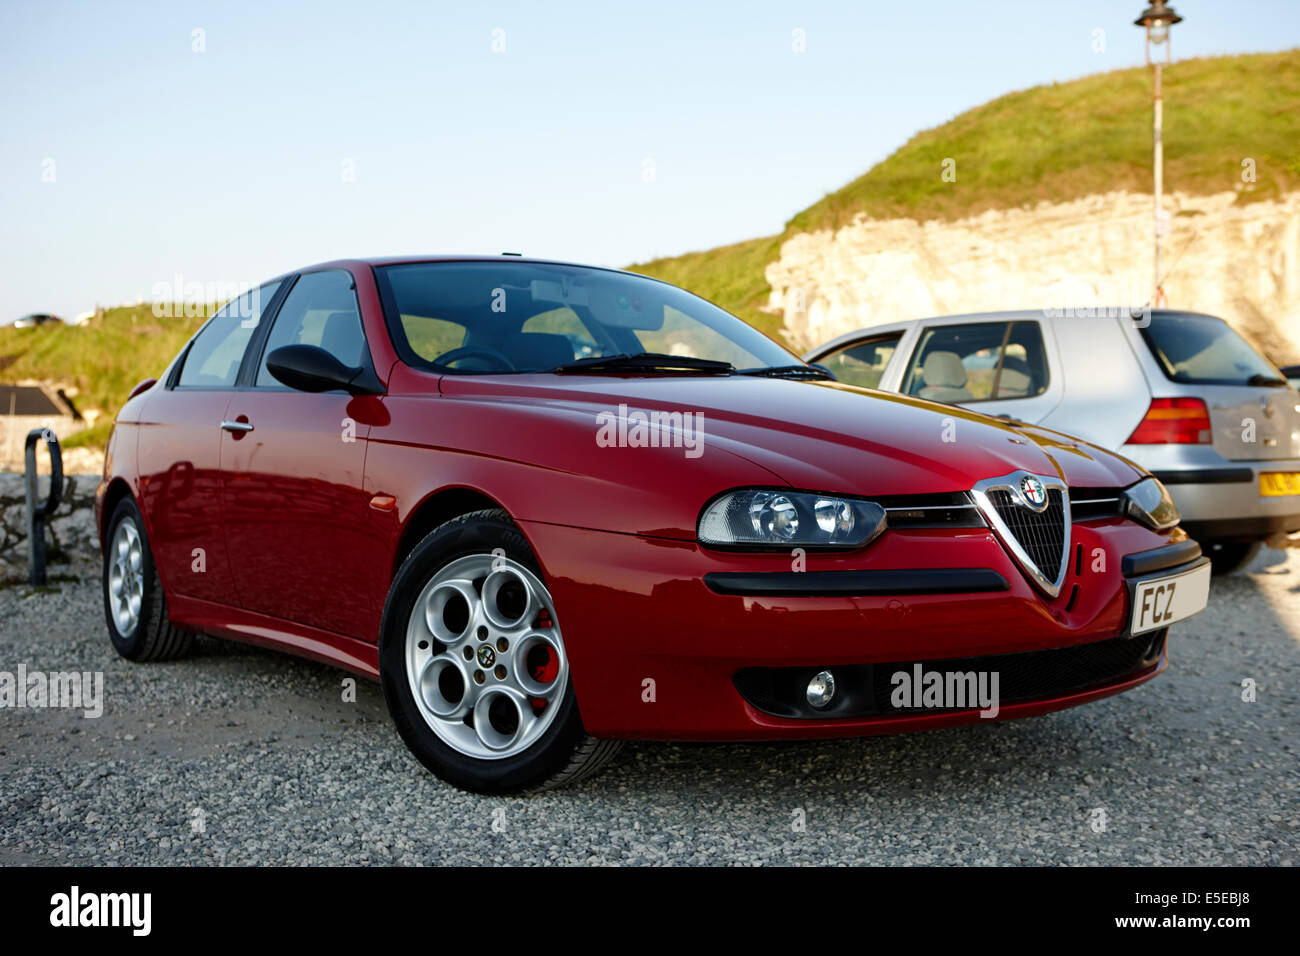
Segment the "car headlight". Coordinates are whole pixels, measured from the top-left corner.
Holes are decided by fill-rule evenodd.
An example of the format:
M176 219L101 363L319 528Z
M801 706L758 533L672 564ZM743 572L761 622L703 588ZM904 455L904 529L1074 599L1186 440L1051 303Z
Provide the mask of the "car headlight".
M800 547L847 549L865 546L886 528L886 511L874 502L826 495L757 489L747 489L727 493L714 500L704 509L699 520L697 536L701 544L726 547L737 546L783 549Z
M1126 489L1120 496L1121 513L1157 531L1166 530L1176 525L1180 519L1179 511L1163 484L1157 478L1149 477Z

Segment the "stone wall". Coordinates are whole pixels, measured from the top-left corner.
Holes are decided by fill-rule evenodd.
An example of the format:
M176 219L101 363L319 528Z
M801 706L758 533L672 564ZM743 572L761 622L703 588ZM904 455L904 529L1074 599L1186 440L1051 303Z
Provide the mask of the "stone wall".
M1119 192L1033 208L992 211L954 222L862 219L839 230L797 234L783 243L779 260L767 266L771 311L783 316L788 339L802 351L857 328L914 318L995 310L1140 305L1149 299L1152 280L1152 197ZM1209 196L1170 195L1166 199L1172 230L1162 241L1165 288L1170 306L1223 316L1282 365L1300 361L1300 193L1241 205L1233 192Z
M95 573L99 567L99 544L94 519L94 492L100 477L94 474L65 475L62 499L55 513L46 523L47 576ZM29 570L24 480L22 474L0 474L0 584L27 581ZM48 477L41 477L38 482L42 499L48 494Z

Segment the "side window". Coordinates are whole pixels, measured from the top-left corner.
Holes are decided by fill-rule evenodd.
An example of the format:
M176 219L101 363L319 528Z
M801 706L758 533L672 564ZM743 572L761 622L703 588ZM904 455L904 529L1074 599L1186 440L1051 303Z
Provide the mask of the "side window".
M177 388L233 388L248 344L263 313L279 286L278 282L264 285L232 300L214 315L194 339L176 381Z
M276 387L280 384L268 370L266 364L267 356L277 348L299 344L313 345L325 349L346 366L359 367L367 361L368 354L351 275L345 272L332 270L302 275L290 290L278 312L264 349L256 380L257 387Z
M872 388L878 387L885 371L898 346L902 333L892 333L887 335L865 341L860 341L829 354L817 361L832 371L838 380L850 385Z
M1041 394L1047 389L1049 376L1040 325L1034 321L977 323L935 327L924 329L903 386L904 393L940 402L959 403L1026 398Z

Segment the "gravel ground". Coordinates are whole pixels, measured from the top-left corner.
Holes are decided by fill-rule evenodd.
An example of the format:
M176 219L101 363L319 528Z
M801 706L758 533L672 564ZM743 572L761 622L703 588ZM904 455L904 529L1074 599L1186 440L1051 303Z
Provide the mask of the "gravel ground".
M1136 691L1045 717L900 736L786 745L629 745L606 773L578 788L518 799L476 797L447 788L415 763L392 731L378 686L359 681L354 704L342 701L342 671L251 648L204 638L194 656L168 664L132 665L114 655L104 634L98 582L92 576L65 580L50 590L0 589L0 671L103 670L106 712L96 720L66 710L0 709L0 864L431 864L538 863L1201 864L1292 865L1300 861L1300 552L1265 552L1249 573L1215 581L1208 611L1174 629L1171 669ZM1258 684L1255 702L1241 700L1246 677Z

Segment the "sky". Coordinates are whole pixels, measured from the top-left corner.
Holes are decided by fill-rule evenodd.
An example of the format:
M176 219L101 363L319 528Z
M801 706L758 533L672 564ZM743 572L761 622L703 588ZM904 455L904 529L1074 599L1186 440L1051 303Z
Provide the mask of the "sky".
M94 307L151 299L174 286L224 289L332 258L395 254L512 252L616 266L776 233L789 217L866 171L913 135L1007 91L1143 63L1142 31L1131 24L1146 0L968 0L805 2L508 3L492 2L128 2L124 0L0 0L0 324L37 310L69 317ZM1174 0L1184 21L1173 29L1174 58L1300 47L1300 0Z

